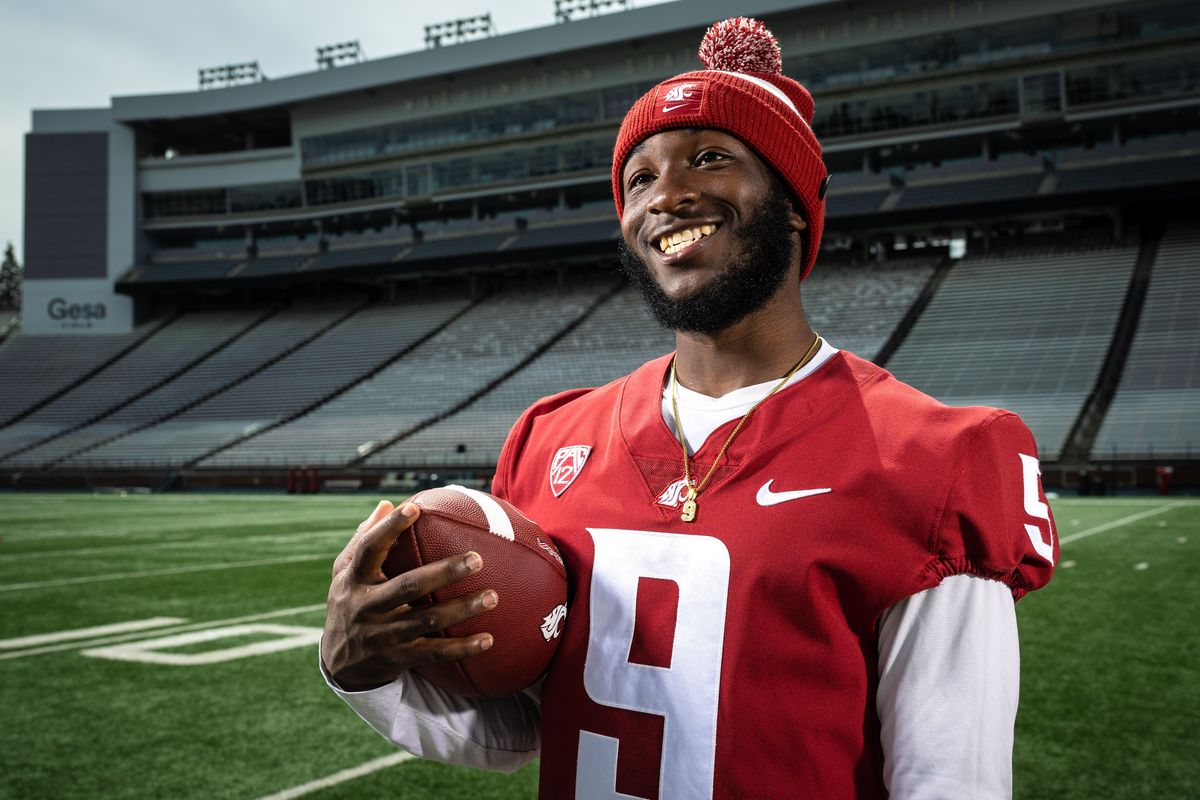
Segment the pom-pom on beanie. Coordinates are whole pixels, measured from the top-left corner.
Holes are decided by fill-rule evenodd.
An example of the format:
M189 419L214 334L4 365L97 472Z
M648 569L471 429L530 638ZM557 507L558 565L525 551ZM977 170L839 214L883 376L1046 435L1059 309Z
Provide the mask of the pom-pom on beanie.
M700 44L699 57L707 69L677 75L655 86L633 105L622 122L614 150L612 180L618 217L624 212L621 176L628 155L637 144L660 131L683 128L708 128L724 131L746 143L784 180L803 208L808 227L802 236L804 244L801 280L811 271L820 243L824 219L827 176L820 145L811 128L814 107L812 97L802 85L782 74L782 58L777 40L760 21L739 17L718 22L709 28Z

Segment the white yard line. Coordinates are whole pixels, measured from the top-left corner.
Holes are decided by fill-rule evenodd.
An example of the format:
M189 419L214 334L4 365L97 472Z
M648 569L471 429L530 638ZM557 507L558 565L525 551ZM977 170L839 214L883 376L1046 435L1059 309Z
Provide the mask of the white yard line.
M225 562L156 569L134 572L116 573L10 584L0 584L0 592L7 592L82 584L211 571L216 571L319 560L332 560L330 553L322 553L235 562Z
M161 635L169 633L173 634L291 616L324 610L327 606L323 603L289 608L232 618L182 625L174 628L153 630L153 634ZM66 643L9 653L0 653L0 660L5 660L76 649L81 649L122 642L145 637L148 634L144 633L108 637L103 639Z
M414 758L410 753L400 752L394 754L369 761L356 767L337 772L323 778L300 785L259 799L260 800L290 800L326 788L356 779Z
M164 519L161 515L141 520L146 524L127 525L123 527L104 527L89 529L70 528L66 530L42 531L11 530L5 534L6 541L35 542L63 539L115 539L157 536L164 533L190 533L201 527L211 530L234 528L238 526L295 526L297 515L293 514L253 515L242 515L227 524L215 525L205 525L202 519L198 522L194 514L190 516L174 516ZM345 525L349 520L355 524L371 512L367 508L356 521L352 512L344 517L309 520L309 524ZM68 523L60 517L54 522L60 526ZM203 513L205 509L199 507L196 513Z
M170 626L186 622L185 618L165 617L157 617L141 620L35 635L0 640L0 650L13 650L66 641L82 639L90 639L102 636Z
M1143 519L1154 516L1184 505L1188 505L1187 501L1177 501L1118 519L1104 524L1068 535L1060 538L1060 546L1081 539L1085 538Z
M91 647L82 651L81 656L129 662L173 666L192 666L209 665L315 645L321 639L322 627L257 623L229 626L101 647ZM271 637L254 642L198 652L167 652L171 649L194 644L208 643L252 635Z
M95 555L142 550L150 550L227 544L240 546L245 544L262 543L286 543L314 538L340 536L347 541L353 533L345 528L336 528L292 534L268 534L246 537L239 537L235 535L197 538L138 544L53 550L30 551L0 555L0 563L19 560L54 558L64 556Z

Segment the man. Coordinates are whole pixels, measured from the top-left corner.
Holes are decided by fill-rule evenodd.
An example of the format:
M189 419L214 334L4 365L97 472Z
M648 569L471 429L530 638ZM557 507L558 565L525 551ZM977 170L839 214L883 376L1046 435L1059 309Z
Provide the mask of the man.
M1019 668L1013 600L1048 581L1058 550L1031 434L1015 415L992 408L947 408L816 335L807 322L797 288L816 260L823 220L826 173L811 127L812 97L781 72L778 45L760 23L739 18L712 26L700 50L708 69L669 78L634 104L621 127L614 154L612 185L623 232L622 264L658 319L677 331L677 350L600 389L570 391L538 402L517 421L504 447L493 488L552 534L572 574L570 614L554 664L540 688L512 698L479 702L445 695L406 670L420 661L465 657L491 645L487 633L459 641L423 637L505 601L489 591L418 614L404 604L481 567L477 554L450 559L386 581L377 569L387 545L420 511L381 504L336 563L321 658L333 686L375 729L417 755L494 769L515 769L540 754L543 798L993 798L1011 794L1011 757ZM551 486L547 469L564 448L587 448L573 473Z

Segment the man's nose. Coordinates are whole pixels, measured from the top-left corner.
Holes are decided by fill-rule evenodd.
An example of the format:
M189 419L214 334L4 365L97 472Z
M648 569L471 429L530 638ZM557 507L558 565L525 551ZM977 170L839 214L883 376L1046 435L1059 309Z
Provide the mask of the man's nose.
M653 191L648 208L650 214L677 214L693 206L698 202L700 194L693 176L682 166L670 166L660 172L653 185Z

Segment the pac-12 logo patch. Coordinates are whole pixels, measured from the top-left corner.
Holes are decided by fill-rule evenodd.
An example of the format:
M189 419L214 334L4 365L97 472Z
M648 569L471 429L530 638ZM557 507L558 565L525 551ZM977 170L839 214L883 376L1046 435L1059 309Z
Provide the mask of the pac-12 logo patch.
M584 445L573 445L559 449L553 458L549 473L549 481L551 490L555 497L561 496L576 479L587 461L591 447Z
M667 115L697 113L701 112L704 89L703 85L691 81L666 85L660 88L657 100L657 107L660 114Z

